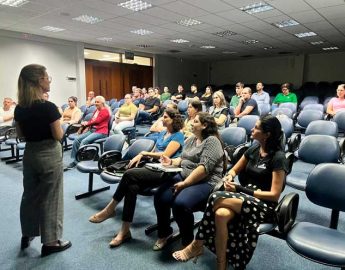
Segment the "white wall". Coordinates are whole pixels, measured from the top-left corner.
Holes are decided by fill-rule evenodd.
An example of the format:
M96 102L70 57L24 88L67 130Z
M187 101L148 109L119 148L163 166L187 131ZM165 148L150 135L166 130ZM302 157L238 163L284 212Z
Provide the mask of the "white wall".
M155 79L154 83L161 87L168 86L172 92L176 91L178 84L182 84L186 90L190 91L190 85L195 83L199 88L208 84L209 74L209 64L206 62L204 62L193 60L177 58L167 56L157 55L155 58L155 63L154 72L155 74L154 79Z
M18 33L5 31L0 31L0 57L1 61L0 82L0 100L8 96L17 100L17 82L20 71L23 66L34 63L44 65L47 69L48 74L52 77L50 96L50 100L58 105L62 105L63 103L67 103L67 98L73 95L85 99L85 91L80 89L85 89L85 76L83 54L81 53L83 45L81 44L59 40L46 38L34 37L27 39L22 35ZM66 76L76 77L78 81L67 81Z

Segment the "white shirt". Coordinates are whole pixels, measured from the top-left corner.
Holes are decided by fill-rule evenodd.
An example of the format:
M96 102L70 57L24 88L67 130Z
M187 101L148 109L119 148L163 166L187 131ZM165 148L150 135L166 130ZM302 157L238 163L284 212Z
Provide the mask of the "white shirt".
M11 108L7 111L4 110L2 106L0 109L0 126L12 126L13 119L9 120L8 121L4 121L4 117L12 116L12 119L14 116L14 107L9 107Z

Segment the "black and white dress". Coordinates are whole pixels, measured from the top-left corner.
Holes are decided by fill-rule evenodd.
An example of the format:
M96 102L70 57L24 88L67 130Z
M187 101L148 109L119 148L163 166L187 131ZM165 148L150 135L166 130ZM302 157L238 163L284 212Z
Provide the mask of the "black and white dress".
M197 232L196 239L204 240L207 247L213 252L215 252L215 218L213 210L214 203L220 198L238 198L243 201L241 214L236 216L228 225L228 229L227 258L229 263L236 269L245 269L251 258L257 244L258 234L256 230L260 224L274 221L275 218L274 209L277 204L277 202L265 201L243 193L224 191L217 191L210 195L203 218ZM267 191L271 190L272 178L272 172L282 170L287 171L287 165L284 152L279 151L263 158L260 157L259 148L261 147L257 145L248 149L244 154L248 162L246 168L240 175L242 185L253 190L259 189L263 191Z

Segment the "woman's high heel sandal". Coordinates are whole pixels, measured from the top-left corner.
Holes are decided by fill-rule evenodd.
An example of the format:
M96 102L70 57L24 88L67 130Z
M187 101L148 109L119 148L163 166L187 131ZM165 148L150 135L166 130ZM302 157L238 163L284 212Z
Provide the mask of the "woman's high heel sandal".
M175 252L171 255L173 256L175 260L183 262L185 262L191 259L193 259L193 263L196 263L199 256L203 254L203 245L200 246L196 245L194 241L185 248L181 250Z

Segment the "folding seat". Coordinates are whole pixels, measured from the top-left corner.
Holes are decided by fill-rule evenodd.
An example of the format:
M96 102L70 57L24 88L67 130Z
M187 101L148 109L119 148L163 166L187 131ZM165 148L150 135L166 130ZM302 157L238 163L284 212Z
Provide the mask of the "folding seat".
M68 104L64 104L61 106L61 110L64 111L69 105Z
M119 155L121 158L121 153L125 140L125 136L117 134L111 136L107 138L104 144L104 152L98 161L99 146L95 144L91 144L82 146L78 151L76 157L78 162L76 167L78 171L89 174L88 191L84 193L76 195L75 198L79 199L91 196L92 195L109 189L109 186L100 189L94 190L93 187L93 174L99 174L102 172L101 168L99 164L100 160L104 163L104 160L109 163L109 162L119 160ZM88 160L84 160L86 155L88 155Z
M341 111L337 112L333 119L333 121L337 123L338 125L339 132L344 133L345 131L345 111Z
M300 146L298 150L298 160L295 161L291 172L287 177L287 185L288 185L299 190L304 190L306 185L306 181L309 174L315 166L321 163L338 163L340 160L340 147L338 142L336 138L331 136L325 135L309 135L304 138L301 142Z
M227 127L220 132L220 136L223 142L225 147L226 153L228 156L228 160L230 164L231 165L227 168L230 169L232 165L238 161L234 159L234 156L242 156L236 152L239 151L239 146L246 144L247 140L247 135L246 130L242 127Z
M271 110L271 105L269 104L258 104L258 108L259 110L260 116L264 116L269 114Z
M308 104L304 106L303 110L318 110L324 113L324 107L323 105L318 103L313 103L315 104Z
M181 100L177 105L178 111L181 113L179 114L185 115L187 114L188 104L189 104L188 100Z
M284 102L286 103L281 103L279 106L279 108L290 108L288 109L292 110L293 113L296 113L297 111L297 105L296 103L288 102Z
M289 247L295 252L301 256L317 263L345 269L345 233L337 229L340 211L345 211L345 198L344 194L345 186L345 169L344 165L334 164L320 164L314 168L307 178L305 192L308 199L313 203L319 206L324 207L321 211L325 208L331 209L332 213L329 228L312 222L298 222L288 233L286 241Z
M243 127L246 131L247 137L247 141L250 141L251 132L254 127L256 123L259 119L259 116L255 115L246 115L242 117L241 117L238 122L237 125L239 127Z
M318 110L302 110L299 114L297 118L297 122L295 126L296 130L303 132L304 132L307 127L312 121L321 120L323 119L323 112L322 112Z
M302 101L300 104L300 106L299 106L302 111L306 105L311 104L318 104L319 102L319 98L316 96L306 96Z
M271 112L272 116L276 116L277 117L279 115L285 115L291 119L294 119L294 112L289 108L280 107L275 109Z

